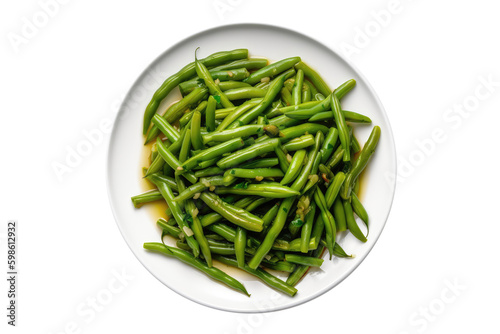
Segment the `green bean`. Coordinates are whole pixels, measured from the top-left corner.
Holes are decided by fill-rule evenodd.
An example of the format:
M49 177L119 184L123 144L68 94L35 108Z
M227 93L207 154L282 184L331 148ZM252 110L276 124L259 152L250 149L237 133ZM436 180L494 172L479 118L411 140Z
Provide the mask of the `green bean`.
M262 197L277 198L286 198L295 196L301 193L288 187L275 183L266 183L264 184L250 184L246 186L246 188L237 186L231 187L218 187L214 190L216 194L225 194L248 195L258 195Z
M275 147L274 151L278 159L280 168L285 174L289 168L289 162L287 158L287 153L285 153L284 149L281 144L279 144Z
M181 164L186 161L187 158L191 147L191 137L192 139L191 132L191 128L188 128L185 133L183 139L181 149L179 153L179 164ZM173 168L175 167L170 166Z
M337 197L334 202L332 212L333 210L333 215L335 219L337 231L340 232L345 231L347 227L346 218L344 210L342 201L341 199Z
M311 90L310 85L306 82L304 82L302 89L301 102L303 103L311 101Z
M204 113L208 103L207 101L201 101L195 109L184 114L179 120L179 124L182 130L191 120L194 111L198 111L203 114Z
M232 80L242 80L248 77L250 72L245 68L237 68L237 69L217 71L212 70L214 69L209 70L209 73L215 84L216 81L222 82ZM191 80L185 81L179 84L179 90L183 96L189 93L193 90L199 87L206 87L203 79L198 77Z
M181 164L177 159L165 146L159 138L157 138L157 145L159 154L172 169L177 170L181 165ZM186 179L192 183L196 183L197 179L192 173L186 173L185 175Z
M213 167L209 167L201 170L199 170L194 173L195 177L204 177L216 175L222 175L224 172L225 171L216 166Z
M325 99L325 96L323 94L319 93L318 93L314 96L314 100L317 101L321 101Z
M269 139L260 143L255 144L246 148L241 149L222 159L217 162L217 166L223 169L233 167L251 159L255 158L265 153L272 152L277 146L279 142L279 138L272 138L274 139Z
M287 79L284 83L284 88L286 88L291 94L294 85L295 83L295 78L289 78L291 79Z
M217 103L215 99L212 95L210 95L208 101L205 114L206 123L206 127L208 132L212 132L215 131L216 125L215 126L216 112L216 105Z
M226 108L234 106L225 95L215 83L205 65L196 58L196 51L195 54L195 67L197 75L204 80L206 86L211 95L219 95L221 104Z
M343 97L351 90L355 87L356 83L357 82L353 79L349 79L351 80L348 80L335 89L335 93L336 97L340 100Z
M274 108L265 115L269 118L270 118L286 114L288 112L299 110L306 110L311 108L321 103L324 99L321 101L311 101L302 103L298 105L279 107Z
M323 164L328 160L332 153L337 141L338 137L338 131L336 128L332 127L329 131L326 137L322 147L320 150L321 159L321 163Z
M297 151L294 155L286 173L280 183L280 184L285 185L295 180L300 171L307 153L305 149L302 149Z
M252 87L252 86L244 82L239 81L235 81L229 80L231 81L221 81L218 85L219 87L223 92L234 89L247 87Z
M365 224L367 228L367 237L369 233L369 219L366 210L355 193L355 191L351 192L351 205L353 210L358 216Z
M136 207L137 208L141 206L141 204L151 202L158 200L163 199L161 193L157 190L155 188L144 193L131 197L132 202L135 208Z
M213 142L223 142L232 139L240 137L244 138L261 133L264 133L265 129L269 127L265 125L246 125L237 128L225 130L223 131L211 132L203 136L203 141L205 144Z
M159 89L155 92L144 113L143 134L146 134L151 122L151 120L156 112L162 100L178 85L182 82L192 77L196 74L195 67L195 63L194 62L183 67L180 71L166 79ZM237 49L237 50L214 53L204 59L198 60L206 66L216 66L229 61L238 59L247 58L248 54L248 50L244 49Z
M309 207L309 211L306 215L305 220L305 222L301 229L301 236L300 251L303 253L307 253L309 249L309 245L311 237L312 230L314 222L316 210L316 206L315 202L312 202Z
M192 220L191 228L194 234L194 236L199 245L202 254L208 266L212 268L212 258L211 253L208 242L204 234L202 225L198 217L197 218L198 210L193 201L189 199L186 202L185 207L187 212L190 216Z
M326 235L327 247L329 251L330 255L330 260L333 253L333 247L335 243L336 237L336 227L334 217L328 209L325 198L323 194L319 188L316 188L316 190L314 193L314 199L316 204L320 210L323 223L324 223Z
M158 172L162 170L165 164L165 161L158 153L155 158L146 171L145 175L144 176L146 177L154 173Z
M188 244L193 251L194 256L197 257L199 254L199 244L192 235L186 234L191 230L189 226L185 223L183 214L180 207L177 203L173 201L174 196L172 190L169 185L160 178L155 174L153 174L147 178L155 184L167 203L169 208L170 208L175 219L177 223L180 228L186 235L186 240Z
M249 59L244 59L236 60L232 62L225 64L220 65L213 68L211 68L211 70L220 71L225 70L229 70L239 68L245 68L248 70L252 70L259 69L264 67L268 65L268 60L264 58L247 58Z
M280 96L282 101L288 106L293 105L293 98L292 98L291 94L287 88L282 88L280 91Z
M291 240L285 250L291 252L301 252L301 238L298 238ZM309 244L309 250L314 250L315 244L316 243L314 238L311 238Z
M308 85L310 89L311 93L311 100L318 92L318 91L312 82L310 81L306 78L304 79L304 83ZM303 102L305 102L304 100Z
M350 232L359 240L363 242L367 241L366 237L362 232L359 227L354 217L353 211L350 203L346 200L342 200L343 205L346 218L347 226Z
M269 87L266 91L266 93L261 102L253 108L247 112L243 114L235 121L230 125L230 128L248 124L255 119L267 109L271 104L277 95L286 79L291 72L287 71L277 77L271 82Z
M331 99L331 105L334 116L335 122L339 131L339 136L341 144L344 150L344 154L343 158L343 162L350 161L350 139L348 129L345 120L344 115L342 114L339 101L335 94L332 94Z
M339 146L338 146L336 150L333 154L331 158L327 161L326 166L331 169L332 169L341 161L343 157L344 151L341 145Z
M236 88L228 90L224 92L229 100L233 101L234 100L246 99L257 98L261 98L265 96L267 91L259 88L249 87L239 87L241 88Z
M257 198L252 201L245 209L250 212L254 211L256 209L260 206L273 200L270 198L260 197L262 198ZM264 221L264 218L263 219Z
M255 84L262 80L263 78L275 76L293 67L296 63L300 61L300 57L291 57L268 65L254 72L247 78L243 81L251 85Z
M330 183L327 189L325 196L327 206L328 210L332 206L344 183L346 179L346 175L342 172L338 172Z
M302 70L304 73L305 77L307 77L314 85L320 93L326 96L327 95L331 93L331 90L326 83L316 71L315 71L303 62L301 61L294 66L298 70Z
M201 162L211 160L219 157L225 153L233 152L244 145L243 139L239 138L235 138L222 143L204 150L200 153L190 158L183 163L181 168L176 168L179 173L181 174L192 169ZM222 168L226 167L219 166L218 166Z
M244 210L231 205L222 201L219 197L214 194L203 192L200 197L212 210L218 213L223 217L231 222L248 230L253 231L260 232L262 229L263 220L258 217Z
M357 195L359 194L359 190L360 186L359 178L357 178L354 185L352 192L353 192Z
M368 124L372 122L370 118L361 114L354 112L345 110L341 110L342 115L343 114L346 121L354 123L363 123ZM307 120L310 122L314 122L328 120L332 119L333 115L333 111L327 111L323 112L320 112L312 116Z
M292 104L295 105L299 105L302 101L302 92L304 81L304 74L303 70L299 69L296 73L295 81L292 90Z
M271 227L266 235L264 240L248 264L253 269L257 268L265 256L272 248L275 240L281 232L287 219L288 213L296 197L287 197L281 204L277 214ZM303 168L300 175L294 182L291 187L291 190L300 191L305 184L307 180L312 167L312 161L319 150L320 142L320 136L316 135L316 143L309 156L311 157Z
M253 269L249 265L245 265L242 269L258 278L271 287L290 296L294 296L297 292L297 289L287 284L271 274L260 268ZM228 257L221 256L217 256L216 259L224 264L229 265L234 267L238 267L238 264L236 260Z
M204 146L201 135L201 114L199 111L195 111L192 118L191 123L191 139L192 145L195 150L201 150L205 147Z
M351 134L351 145L352 151L354 154L359 152L361 149L360 145L352 130L352 128L350 132Z
M233 244L229 244L221 242L218 242L211 240L208 241L209 245L209 248L211 253L218 255L235 255L235 248Z
M285 142L297 137L307 134L315 134L319 131L325 134L329 131L328 127L319 124L309 123L305 123L293 127L287 128L281 131L279 137L281 142Z
M273 167L279 164L278 158L261 158L263 159L259 159L243 163L243 164L239 166L242 168L249 168L247 169L256 168L262 168Z
M172 127L165 119L158 114L155 114L152 120L153 122L166 137L173 143L177 141L180 137L179 132Z
M209 187L200 182L199 182L190 186L181 192L178 196L173 199L174 202L183 201L192 198L198 193L200 193Z
M296 267L295 271L289 276L286 282L286 283L290 285L295 286L306 273L309 269L311 267L307 266L301 265ZM312 256L317 257L321 257L324 250L324 246L321 246L312 252Z
M163 218L161 218L157 220L157 224L163 231L172 236L179 239L182 232L180 229L174 226L169 225L167 221Z
M286 261L297 264L309 266L319 267L323 264L323 259L319 259L319 258L305 256L293 254L286 254L285 257Z
M176 258L185 263L192 266L197 269L216 280L220 281L228 286L237 290L249 296L250 296L243 285L238 281L222 271L214 267L210 267L204 263L200 260L195 258L193 255L186 251L172 247L167 246L161 243L144 243L144 248L148 250L158 252L166 255L172 257Z
M250 100L245 102L239 106L231 113L226 117L224 119L221 123L217 128L217 131L222 131L224 130L235 121L242 115L257 105L261 102L261 98L257 100Z
M172 123L182 117L184 112L189 106L194 105L204 98L208 92L206 88L196 88L190 93L181 100L174 104L170 107L168 109L162 117L169 123ZM147 143L154 139L160 132L157 126L153 125L147 134L146 138L145 143Z
M353 164L351 169L346 176L346 179L341 189L340 194L343 199L349 199L351 194L352 188L356 180L361 173L367 165L371 157L375 151L377 145L379 140L381 131L379 126L375 126L372 131L360 154Z
M234 243L236 238L236 230L233 228L221 223L213 223L215 224L207 225L209 226L207 228L211 231L216 233L221 236L228 241ZM202 218L202 223L203 221L203 216Z
M296 266L294 263L283 261L272 262L267 260L263 260L262 265L263 266L270 269L280 271L291 273L295 270Z
M237 261L237 264L239 268L244 268L245 264L245 250L247 237L246 234L246 230L240 227L237 227L236 232L236 234L234 242L235 253Z
M283 177L284 173L280 169L272 168L256 168L252 169L236 168L231 169L226 172L235 177L240 178L254 178L279 177Z
M283 147L287 152L300 150L308 147L314 145L314 138L311 134L307 134L293 139L283 145Z

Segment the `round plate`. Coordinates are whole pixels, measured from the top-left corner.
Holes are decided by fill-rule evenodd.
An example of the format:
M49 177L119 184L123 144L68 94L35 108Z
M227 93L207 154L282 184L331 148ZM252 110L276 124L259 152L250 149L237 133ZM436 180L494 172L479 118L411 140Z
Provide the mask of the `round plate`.
M322 44L302 34L274 26L251 24L240 24L220 27L204 31L183 40L166 51L147 68L131 88L123 103L115 121L110 141L107 170L109 195L112 209L119 228L128 245L139 260L151 273L167 286L183 296L201 304L226 311L245 312L275 311L301 304L322 294L336 286L354 270L367 255L381 234L390 210L396 185L386 180L396 174L396 157L394 143L389 121L377 96L362 74L338 54ZM194 51L198 46L200 59L217 51L247 48L251 56L264 56L272 62L292 56L299 56L307 63L318 71L332 89L349 79L354 78L358 84L342 101L343 108L365 114L372 119L374 125L355 125L355 133L361 144L365 142L373 126L380 125L382 133L378 147L363 177L361 198L370 216L370 231L368 242L362 243L349 234L339 235L339 244L348 252L356 255L354 259L327 259L328 254L324 255L325 261L320 269L311 270L297 286L298 292L294 298L276 292L253 277L237 269L219 266L244 284L251 296L247 297L211 279L180 261L143 250L143 242L159 242L161 233L147 205L140 209L134 209L130 197L144 191L141 175L141 156L144 155L142 129L144 110L153 94L163 81L188 63L194 61ZM162 104L158 110L162 111L172 102L180 97L177 88Z

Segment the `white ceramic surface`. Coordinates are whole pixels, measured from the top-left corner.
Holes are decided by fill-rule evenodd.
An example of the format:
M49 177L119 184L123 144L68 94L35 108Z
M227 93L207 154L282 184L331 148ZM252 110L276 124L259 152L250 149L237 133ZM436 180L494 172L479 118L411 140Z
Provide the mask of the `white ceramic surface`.
M223 310L241 312L275 311L304 303L326 292L341 282L363 261L381 234L390 210L396 185L387 181L387 176L396 174L396 153L389 121L377 96L362 74L338 54L316 41L299 33L273 26L250 24L239 24L210 29L190 37L171 47L154 61L137 80L128 93L117 116L110 141L107 170L109 195L112 209L119 228L128 245L139 260L151 273L172 290L198 303ZM332 89L351 78L357 79L357 86L342 101L343 108L368 115L383 131L376 153L364 175L361 198L370 216L371 227L368 242L364 244L350 235L340 235L339 244L348 252L356 255L355 259L341 259L327 260L327 254L322 269L313 270L297 285L298 293L292 298L276 292L253 277L236 269L219 266L241 281L251 294L249 298L214 281L192 268L174 259L145 251L142 246L144 242L159 241L161 232L157 227L153 216L146 206L140 209L134 209L129 197L144 191L140 179L140 163L143 150L142 122L144 110L154 92L163 80L194 59L194 50L199 46L198 57L202 58L214 52L239 48L247 48L251 56L263 56L273 61L297 55L320 73ZM362 146L370 133L372 126L357 125L355 132ZM180 96L177 89L160 105L160 111Z

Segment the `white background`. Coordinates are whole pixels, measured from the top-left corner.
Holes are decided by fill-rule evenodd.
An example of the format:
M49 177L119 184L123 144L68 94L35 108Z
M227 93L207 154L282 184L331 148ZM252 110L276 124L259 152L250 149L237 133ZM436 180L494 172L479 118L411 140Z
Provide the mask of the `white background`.
M0 296L2 331L25 333L91 333L169 331L216 333L249 333L333 331L341 333L444 333L497 332L500 294L498 264L500 226L497 215L499 178L496 147L500 100L500 59L498 7L491 0L461 1L325 1L252 1L248 0L194 1L72 1L50 8L52 16L44 23L43 4L33 1L2 2L0 9L1 35L0 89L1 179L1 268L5 268L5 225L8 219L19 219L19 326L13 329L6 325L7 284L2 273ZM384 104L395 135L400 171L394 205L384 232L368 258L342 284L313 301L288 310L262 315L235 314L210 309L192 302L166 288L143 268L124 242L113 219L108 202L105 175L106 150L109 133L71 171L58 178L53 168L54 162L64 163L67 153L87 138L84 134L113 119L121 99L140 73L164 50L185 37L210 27L239 22L269 23L300 31L343 53L366 75ZM95 296L107 296L106 304L91 312L90 304ZM34 22L40 26L28 34L25 22ZM441 132L440 143L428 144L435 132ZM122 271L126 277L122 282L114 278ZM495 84L486 87L483 82L489 80ZM417 143L428 143L423 150Z

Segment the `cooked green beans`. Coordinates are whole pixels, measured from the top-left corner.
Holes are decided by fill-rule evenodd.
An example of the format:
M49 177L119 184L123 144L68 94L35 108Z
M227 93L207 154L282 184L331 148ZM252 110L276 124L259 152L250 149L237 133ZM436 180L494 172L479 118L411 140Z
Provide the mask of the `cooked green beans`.
M166 235L177 247L168 246L162 243L145 243L144 248L176 258L234 289L248 294L243 285L230 276L212 266L212 258L230 266L237 267L255 276L272 288L291 296L297 293L295 286L310 267L320 267L324 261L323 252L326 246L330 257L351 258L337 242L337 232L351 233L362 242L367 240L359 225L364 223L368 229L369 215L357 196L360 185L359 177L373 154L380 136L380 128L376 126L362 149L353 133L355 123L372 123L368 116L341 109L342 98L356 86L353 78L343 83L332 92L324 79L297 56L269 64L266 59L250 58L246 49L216 53L204 59L197 59L166 80L154 95L145 111L143 129L146 143L153 141L142 175L157 188L132 197L132 203L136 208L148 202L165 201L169 208L156 221L161 239ZM161 102L177 86L183 97L164 112L156 114ZM263 267L289 274L285 282L266 272Z

